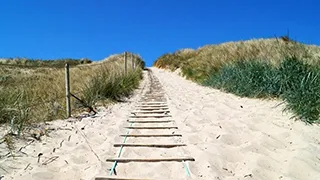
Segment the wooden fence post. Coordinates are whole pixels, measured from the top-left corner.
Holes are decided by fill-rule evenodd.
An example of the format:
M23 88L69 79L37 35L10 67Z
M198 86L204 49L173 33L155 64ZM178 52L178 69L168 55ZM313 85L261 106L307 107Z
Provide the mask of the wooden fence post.
M125 52L124 55L124 60L125 62L124 61L125 67L125 75L127 75L127 52Z
M69 64L66 64L65 67L65 79L66 95L66 106L67 118L71 117L71 113L70 98L70 83L69 68Z
M132 70L134 70L134 57L132 52L131 55L131 60L132 66Z

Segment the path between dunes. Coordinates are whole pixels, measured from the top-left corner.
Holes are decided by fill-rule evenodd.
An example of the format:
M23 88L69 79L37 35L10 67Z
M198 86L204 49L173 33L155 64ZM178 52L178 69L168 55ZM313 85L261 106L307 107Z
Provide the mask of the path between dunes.
M290 120L291 114L282 112L283 105L277 106L282 102L276 101L265 101L253 99L242 98L216 90L198 85L185 79L174 73L152 68L155 75L160 80L167 95L169 108L182 136L182 141L187 144L182 153L197 159L193 162L188 162L193 179L206 179L210 180L237 179L290 179L313 180L320 179L320 128L316 126L307 126L302 122ZM0 158L0 175L4 175L4 179L91 179L98 175L107 175L112 165L104 160L117 155L119 148L113 147L113 143L120 143L122 139L119 135L127 131L122 127L127 126L126 120L132 111L135 103L140 97L147 82L146 78L129 102L116 104L107 109L102 109L96 118L85 118L80 121L76 120L62 120L50 122L48 126L61 129L51 133L40 142L35 142L22 149L23 153L17 154L22 157L10 158ZM155 173L163 173L170 171L170 179L185 178L183 166L180 164L182 168L164 169L154 169ZM0 155L6 154L4 144L0 144ZM53 157L58 157L56 160L46 165L42 164ZM18 149L26 143L19 140L16 145ZM39 164L37 162L37 154L43 153ZM144 171L134 166L132 166L131 171ZM144 150L144 154L153 153Z

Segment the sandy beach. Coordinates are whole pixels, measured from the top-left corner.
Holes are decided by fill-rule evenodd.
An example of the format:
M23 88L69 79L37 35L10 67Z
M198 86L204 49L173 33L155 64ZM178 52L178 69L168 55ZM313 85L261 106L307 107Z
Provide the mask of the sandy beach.
M190 178L186 176L183 163L178 162L146 164L142 163L135 163L119 164L116 169L119 176L129 177L136 176L160 179L186 179L229 180L246 179L269 180L273 179L290 180L315 180L320 179L320 127L316 125L311 126L289 118L293 115L283 111L285 105L279 100L263 100L243 98L199 85L185 79L177 74L155 68L151 68L154 74L159 80L163 87L174 123L179 129L174 132L183 135L171 141L177 143L183 143L187 145L178 149L169 149L157 152L150 149L123 150L122 157L141 156L148 157L157 156L166 157L174 155L185 155L195 158L195 161L187 162L191 174ZM112 144L122 142L123 138L118 135L126 133L127 119L150 82L146 72L144 80L131 98L126 102L115 104L105 108L100 108L97 116L77 119L60 120L49 122L43 126L52 130L39 141L35 141L30 138L26 140L16 140L15 145L15 157L9 156L5 143L0 143L0 177L3 176L3 180L18 179L76 179L91 180L98 176L107 176L113 163L105 161L108 157L116 157L119 150ZM160 138L147 140L167 143L172 143ZM127 143L136 143L141 141L134 138L129 138Z

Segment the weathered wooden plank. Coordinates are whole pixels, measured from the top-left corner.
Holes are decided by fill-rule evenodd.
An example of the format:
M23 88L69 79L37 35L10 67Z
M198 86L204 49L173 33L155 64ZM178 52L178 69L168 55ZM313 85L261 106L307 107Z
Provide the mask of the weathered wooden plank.
M161 118L172 117L171 115L167 114L141 114L137 115L131 115L128 117L133 118Z
M143 103L152 104L167 104L167 102L165 101L139 101L139 104L145 104Z
M130 120L173 120L172 117L165 117L161 118L153 117L142 117L138 118L132 117L127 118Z
M154 103L143 103L136 105L139 106L156 106L154 105L159 106L168 106L168 104L164 104Z
M152 111L148 110L150 111L135 111L131 112L131 116L138 115L144 115L148 114L159 115L170 115L170 111L169 110L165 111Z
M109 161L114 162L114 161L121 162L153 162L170 161L176 161L180 162L185 161L195 161L195 159L191 157L172 157L164 158L166 157L162 157L158 158L109 158L105 161Z
M169 109L169 107L143 107L139 108L139 110L160 110Z
M154 144L138 143L117 143L113 145L115 146L113 147L119 147L123 146L124 147L151 147L166 148L178 147L182 146L186 146L186 144L178 144L180 143L172 144Z
M126 137L126 136L129 137L182 137L182 135L180 134L124 134L119 136Z
M167 113L171 111L167 109L168 110L137 110L130 112L133 113Z
M168 107L168 105L167 104L161 105L163 104L157 104L153 105L137 105L137 107Z
M95 177L95 180L150 180L152 179L144 178L135 178L121 177Z
M166 123L173 122L175 121L169 120L126 120L130 123Z
M142 126L138 127L140 126L136 127L138 126L133 127L135 126L131 126L129 127L125 127L123 128L132 129L178 129L178 127L172 126L165 126L161 127L147 126Z

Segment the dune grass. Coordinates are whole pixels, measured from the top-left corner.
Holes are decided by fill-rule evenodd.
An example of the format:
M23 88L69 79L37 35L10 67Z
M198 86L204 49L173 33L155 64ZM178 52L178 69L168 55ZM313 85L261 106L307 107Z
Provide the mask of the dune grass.
M0 64L3 65L18 67L18 66L26 68L29 67L29 68L36 67L57 67L55 68L61 67L59 68L64 67L64 66L67 62L70 66L73 66L83 64L89 64L93 62L91 60L87 58L77 59L72 58L54 59L38 59L22 58L18 57L16 58L0 58Z
M320 123L320 67L313 67L302 62L295 58L287 58L281 62L280 66L278 67L273 66L264 62L254 60L245 62L241 61L228 65L224 66L217 72L212 74L208 79L203 82L203 84L230 92L240 96L259 98L266 98L270 97L281 98L287 102L287 108L293 111L297 117L307 123Z
M39 67L3 66L0 65L0 123L11 123L17 133L23 132L25 125L37 122L43 122L61 118L65 118L66 113L65 110L65 72L64 68L56 67ZM93 106L100 104L104 104L109 102L118 101L125 97L129 96L132 91L138 86L139 82L142 78L143 60L135 54L135 58L138 65L135 70L129 70L127 75L124 74L124 63L122 55L117 55L119 61L107 61L85 65L72 66L70 69L70 77L71 93L81 98L87 103ZM80 103L73 98L71 102L73 112L78 112L84 110ZM131 67L131 62L128 60L128 67Z
M113 101L122 101L122 97L128 97L134 89L138 87L139 83L142 78L142 71L143 65L134 70L132 68L128 68L127 75L123 70L123 63L113 62L108 63L113 65L109 66L104 66L97 70L87 83L86 83L82 89L82 93L81 97L91 106L98 102L102 100ZM130 62L127 66L131 66Z
M173 53L168 53L159 57L154 63L154 67L165 68L175 70L180 68L183 74L186 78L200 82L208 78L211 73L218 70L225 65L240 61L250 61L254 59L266 61L271 64L277 66L281 63L284 58L289 57L294 57L312 65L319 64L320 52L320 48L315 46L306 45L290 40L285 41L281 38L275 39L260 39L235 42L231 42L215 45L207 45L196 50L188 49L180 50Z
M307 123L320 123L320 117L320 48L315 46L306 45L284 38L278 39L264 39L224 43L219 45L207 46L195 50L179 51L159 57L153 66L175 70L180 68L183 75L187 78L204 85L213 87L245 97L260 98L280 98L286 101L287 104L286 109L292 111L296 117Z

